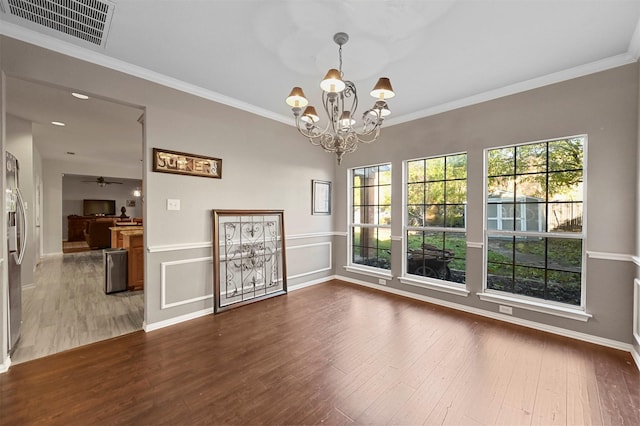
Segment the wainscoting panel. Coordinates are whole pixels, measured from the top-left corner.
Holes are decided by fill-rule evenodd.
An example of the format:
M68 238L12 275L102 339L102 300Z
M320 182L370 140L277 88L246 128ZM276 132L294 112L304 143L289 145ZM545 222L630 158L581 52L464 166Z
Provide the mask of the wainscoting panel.
M212 257L205 254L208 250L210 254L211 242L148 247L148 252L151 257L156 254L160 255L163 259L158 259L160 288L160 309L158 318L165 321L167 315L160 313L169 311L173 308L179 308L176 312L189 312L190 306L202 308L202 301L213 301L213 264ZM287 237L286 252L287 280L293 280L332 270L332 241L304 243L304 239L311 240L322 237L331 237L331 234L301 234ZM289 285L304 283L304 279L294 282L288 281ZM292 245L290 240L296 240L302 244Z
M212 257L201 257L174 261L161 262L161 309L165 309L213 298L213 268Z
M332 242L315 243L286 247L287 277L290 280L326 271L331 270L332 266Z

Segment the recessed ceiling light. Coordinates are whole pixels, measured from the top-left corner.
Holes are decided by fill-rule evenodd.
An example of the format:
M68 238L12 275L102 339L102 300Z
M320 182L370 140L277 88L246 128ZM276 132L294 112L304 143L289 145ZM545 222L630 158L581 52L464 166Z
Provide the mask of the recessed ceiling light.
M73 96L79 99L85 100L89 99L89 96L80 93L74 92L73 91L72 96Z
M51 124L58 126L65 126L65 123L56 121L52 121Z

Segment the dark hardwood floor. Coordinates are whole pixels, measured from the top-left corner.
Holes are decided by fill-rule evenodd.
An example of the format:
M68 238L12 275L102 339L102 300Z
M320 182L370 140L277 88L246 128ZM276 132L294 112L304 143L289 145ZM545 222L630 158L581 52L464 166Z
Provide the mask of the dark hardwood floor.
M10 367L8 372L0 375L0 423L4 425L50 424L126 424L130 425L241 424L497 424L640 425L640 374L628 353L540 332L340 282L332 281L216 315L211 315L150 333L138 332Z

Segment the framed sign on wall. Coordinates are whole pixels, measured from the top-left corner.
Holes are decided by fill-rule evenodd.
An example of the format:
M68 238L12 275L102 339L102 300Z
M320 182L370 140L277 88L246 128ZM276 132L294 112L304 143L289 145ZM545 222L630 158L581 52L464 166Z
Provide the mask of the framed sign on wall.
M153 171L157 172L178 174L214 178L222 178L222 160L217 158L210 157L167 150L153 148Z

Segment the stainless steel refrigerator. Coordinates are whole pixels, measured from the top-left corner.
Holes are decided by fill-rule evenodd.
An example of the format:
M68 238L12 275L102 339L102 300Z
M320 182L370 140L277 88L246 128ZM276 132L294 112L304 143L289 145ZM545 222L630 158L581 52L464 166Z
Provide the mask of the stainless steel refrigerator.
M6 157L6 210L8 253L8 270L9 284L8 288L9 306L9 330L8 349L11 355L20 337L22 317L21 278L21 264L24 256L27 240L27 219L23 201L19 188L19 164L16 157L7 152Z

